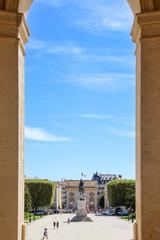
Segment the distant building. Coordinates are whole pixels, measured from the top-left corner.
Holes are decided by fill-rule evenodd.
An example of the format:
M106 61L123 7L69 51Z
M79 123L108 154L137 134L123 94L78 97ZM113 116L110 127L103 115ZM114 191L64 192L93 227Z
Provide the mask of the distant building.
M62 208L67 210L68 209L77 210L78 198L79 180L65 180L60 183L62 188ZM97 181L93 180L85 180L84 183L85 191L85 195L87 203L87 206L88 210L93 210L97 209Z
M121 179L122 177L121 175L111 174L102 174L95 172L97 173L93 174L92 180L84 180L85 194L87 205L88 210L95 210L100 207L98 204L98 200L101 195L104 194L104 202L105 208L109 207L108 195L107 188L107 183L115 179ZM55 197L54 208L58 210L58 209L73 210L77 210L78 198L79 180L63 180L57 183Z
M109 207L108 195L107 188L107 183L111 181L111 180L120 179L123 177L121 175L111 174L101 174L97 172L94 174L93 175L92 180L97 182L97 198L99 198L103 193L104 195L104 202L105 208ZM100 207L99 205L98 207Z

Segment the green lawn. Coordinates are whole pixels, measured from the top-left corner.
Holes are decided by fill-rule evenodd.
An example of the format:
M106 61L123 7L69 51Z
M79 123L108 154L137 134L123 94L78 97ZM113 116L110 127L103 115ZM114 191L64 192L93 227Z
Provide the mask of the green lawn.
M135 217L135 213L132 213L128 216L121 216L121 219L125 220L129 220L127 221L131 220L134 221Z
M25 223L27 223L31 221L34 221L41 218L43 216L36 216L32 213L25 213L24 215Z
M126 220L130 219L129 218L128 216L121 216L121 219Z

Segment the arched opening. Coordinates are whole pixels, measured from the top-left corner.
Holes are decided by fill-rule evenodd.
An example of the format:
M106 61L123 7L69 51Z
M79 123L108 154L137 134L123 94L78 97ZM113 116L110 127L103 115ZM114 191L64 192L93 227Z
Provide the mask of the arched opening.
M27 148L26 155L26 161L27 165L26 172L26 177L33 177L38 170L36 165L32 166L35 161L35 151L31 146L41 146L36 156L39 160L39 164L43 170L38 173L41 178L56 178L56 180L65 179L63 183L67 185L62 193L63 197L63 210L70 213L78 208L77 197L78 199L78 188L80 173L84 171L87 180L98 182L98 191L86 183L85 189L86 205L87 211L93 214L100 214L109 206L106 193L102 206L99 203L99 199L104 193L106 183L114 179L119 179L121 174L124 178L130 178L134 177L134 112L135 105L134 98L134 64L133 47L129 35L132 22L132 15L128 5L125 1L108 3L96 1L93 3L84 0L82 4L75 1L60 3L42 1L34 5L30 13L28 21L31 22L31 28L32 36L28 45L28 55L27 62L28 66L32 65L30 71L27 75L26 88L26 95L28 102L26 100L26 121L27 129L26 144ZM70 138L70 141L56 143L56 142L47 143L38 141L38 139L29 139L29 133L40 130L40 128L53 134L56 131ZM121 5L126 10L126 14L121 18L117 14L117 10ZM53 27L49 30L46 28L37 31L39 25L47 25L49 21ZM48 13L46 19L41 21L43 13L42 8ZM53 120L53 125L47 123L52 113ZM37 88L32 98L30 93L32 88ZM98 180L92 178L97 169ZM39 89L46 89L46 91L41 91L41 98L39 98ZM39 108L35 99L39 99L41 107ZM56 167L56 172L50 166L54 163ZM34 114L34 119L40 119L39 123L32 120ZM38 21L34 22L35 13ZM118 46L117 38L121 44ZM33 61L35 67L33 70ZM114 145L117 149L115 152ZM119 109L123 109L122 113ZM105 218L105 214L101 218ZM115 19L116 24L113 24ZM124 18L126 21L124 25Z
M23 224L23 127L23 64L24 50L23 46L26 41L29 34L24 15L31 1L27 0L16 1L12 0L3 0L0 4L0 48L1 52L0 59L1 72L0 79L0 88L1 92L0 99L1 123L0 121L1 132L0 146L1 158L0 164L1 171L0 175L1 179L0 186L1 193L0 198L0 227L1 225L0 237L15 240L25 239L25 232ZM160 73L159 62L160 52L159 45L159 14L160 4L159 0L154 1L142 0L129 0L135 16L135 20L133 30L133 39L137 44L136 55L137 53L137 224L135 228L135 239L141 240L152 239L159 239L159 219L160 213L159 200L159 148L160 143L159 136L159 107L157 103L159 102L159 84L158 77ZM42 131L43 138L48 139L53 139L53 136L47 135ZM10 203L10 195L12 195L12 206ZM74 52L77 53L78 49L74 47ZM9 218L12 224L8 223ZM63 140L67 138L57 138ZM93 117L92 114L87 116ZM76 23L81 25L81 22Z

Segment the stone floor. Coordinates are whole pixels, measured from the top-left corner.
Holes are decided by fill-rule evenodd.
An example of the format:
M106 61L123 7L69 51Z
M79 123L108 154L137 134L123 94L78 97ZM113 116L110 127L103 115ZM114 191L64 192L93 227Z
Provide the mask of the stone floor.
M93 222L83 223L72 223L68 224L66 223L67 219L74 216L70 214L58 214L60 215L47 216L43 218L27 225L27 240L38 240L42 239L43 230L46 226L48 229L48 234L49 240L132 240L132 225L129 221L122 220L116 217L100 216L89 215L93 220ZM53 229L53 221L59 221L60 225L59 229Z

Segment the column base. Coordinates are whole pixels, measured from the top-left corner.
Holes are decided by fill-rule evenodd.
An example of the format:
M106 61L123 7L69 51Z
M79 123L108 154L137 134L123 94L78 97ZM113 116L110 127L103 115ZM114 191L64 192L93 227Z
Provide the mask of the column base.
M26 240L26 224L22 224L22 240Z
M137 223L134 223L133 226L133 240L138 240L137 235Z

